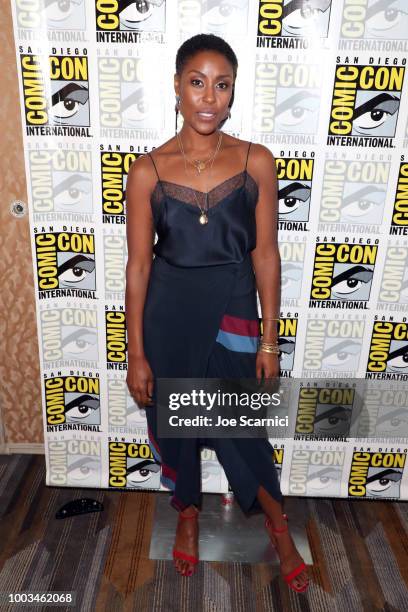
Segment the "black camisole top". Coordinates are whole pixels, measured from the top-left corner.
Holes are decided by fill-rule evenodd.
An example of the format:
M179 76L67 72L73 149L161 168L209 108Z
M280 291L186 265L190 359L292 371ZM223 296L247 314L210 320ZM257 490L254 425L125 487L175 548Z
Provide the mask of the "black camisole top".
M208 192L208 223L201 226L199 219L201 212L195 198L203 209L205 205L205 194L192 188L160 179L153 157L148 153L156 171L158 180L152 193L151 200L152 211L157 240L153 248L154 255L161 257L174 266L187 267L198 267L222 265L232 263L241 263L256 246L256 231L255 210L258 199L258 185L247 171L248 157L251 143L249 143L244 170L222 182Z

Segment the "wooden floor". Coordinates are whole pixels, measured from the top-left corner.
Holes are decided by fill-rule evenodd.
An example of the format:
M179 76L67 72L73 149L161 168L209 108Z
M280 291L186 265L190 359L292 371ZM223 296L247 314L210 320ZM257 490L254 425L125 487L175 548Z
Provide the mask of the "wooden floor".
M17 456L0 456L0 592L31 591L76 591L76 607L43 607L47 611L54 610L166 612L251 612L304 610L313 612L376 611L398 612L408 610L408 503L352 500L331 500L298 498L304 509L314 564L310 566L311 584L307 594L298 595L289 590L269 564L250 564L201 562L195 575L188 579L177 575L171 561L152 561L148 557L155 499L159 493L50 488L45 486L44 457L21 455ZM104 511L61 520L55 520L55 513L67 501L84 496L94 498L103 503ZM2 605L0 610L15 610L21 607ZM41 607L31 607L38 612Z

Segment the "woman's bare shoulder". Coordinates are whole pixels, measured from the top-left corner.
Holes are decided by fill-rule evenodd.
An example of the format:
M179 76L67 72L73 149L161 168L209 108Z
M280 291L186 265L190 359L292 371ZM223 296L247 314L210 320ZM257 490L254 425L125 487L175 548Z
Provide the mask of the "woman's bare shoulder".
M251 156L256 162L265 163L267 164L272 162L275 163L275 159L270 149L265 146L261 144L251 142Z
M275 159L271 151L263 145L258 143L251 143L250 154L249 153L247 168L249 173L254 179L259 187L266 177L270 180L270 177L275 175L276 169L276 164Z
M224 134L223 136L226 146L230 148L243 151L242 152L246 157L249 148L249 156L248 162L251 159L255 161L255 163L259 162L268 164L269 163L274 162L274 157L271 151L264 145L241 139ZM249 145L251 145L250 150Z
M147 153L140 155L134 160L130 166L128 176L130 176L134 179L155 183L157 179L157 175L153 163L157 161L157 159L168 154L173 138L160 145L152 149Z

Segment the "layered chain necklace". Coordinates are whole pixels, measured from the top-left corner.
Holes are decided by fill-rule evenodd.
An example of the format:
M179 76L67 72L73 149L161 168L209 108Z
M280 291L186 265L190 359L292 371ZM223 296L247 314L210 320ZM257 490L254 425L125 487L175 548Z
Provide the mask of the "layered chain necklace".
M192 163L196 169L199 175L204 168L205 170L207 164L211 161L210 168L209 177L211 177L212 168L216 156L221 146L222 138L222 132L220 132L216 148L214 154L207 160L200 160L196 159L192 162L188 160L185 154L181 139L178 133L176 134L180 150L183 156L185 173L188 178L187 166L187 162ZM198 200L194 189L192 188L194 197L197 205L201 213L199 219L199 223L202 225L206 225L209 219L208 214L209 206L208 195L209 197L208 186L208 182L206 183L205 202L205 206L203 209Z

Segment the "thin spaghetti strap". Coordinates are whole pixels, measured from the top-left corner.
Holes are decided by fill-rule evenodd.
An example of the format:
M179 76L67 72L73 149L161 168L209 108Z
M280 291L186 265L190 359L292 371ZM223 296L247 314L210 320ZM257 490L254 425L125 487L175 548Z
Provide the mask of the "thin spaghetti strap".
M152 156L148 151L147 154L151 160L153 164L158 180L158 181L162 192L164 196L165 194L163 187L162 182L158 173L157 168Z
M252 142L249 142L249 146L248 146L246 159L245 168L245 172L247 169L248 160L250 149Z
M245 172L244 186L244 190L246 187L248 173L247 172L247 168L249 153L252 142L250 140L249 145L247 151L246 161L245 165L244 174Z
M148 152L147 154L151 160L153 164L156 174L158 178L159 182L161 182L160 176L159 176L156 165L151 154Z

